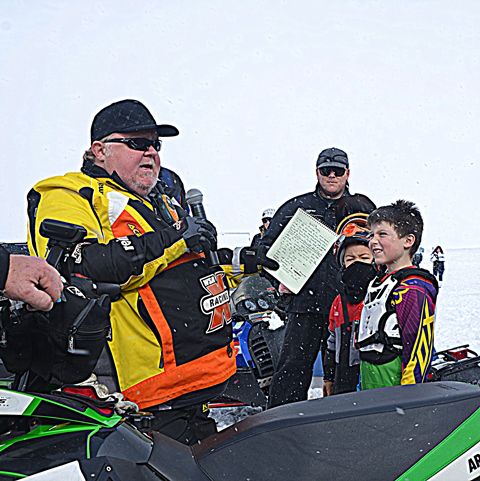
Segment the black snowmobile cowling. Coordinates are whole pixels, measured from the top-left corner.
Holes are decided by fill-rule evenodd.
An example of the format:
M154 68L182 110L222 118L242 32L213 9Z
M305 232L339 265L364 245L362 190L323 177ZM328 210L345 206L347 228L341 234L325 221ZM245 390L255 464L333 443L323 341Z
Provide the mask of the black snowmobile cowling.
M250 417L193 447L182 445L160 434L154 434L149 454L133 458L124 444L120 450L118 442L110 443L108 433L103 434L104 443L95 456L56 467L57 472L44 470L42 480L120 480L209 481L275 481L350 480L457 481L478 479L480 472L480 387L452 381L418 385L400 386L348 394L285 405ZM61 469L71 469L77 477L62 476ZM52 450L56 442L52 438Z
M480 455L480 387L461 383L432 383L430 384L401 386L353 393L282 406L251 417L195 447L193 453L203 471L213 480L238 480L263 481L294 480L392 480L397 479L416 481L428 479L465 452L473 450L461 463L462 475L447 472L435 480L474 479L468 460Z

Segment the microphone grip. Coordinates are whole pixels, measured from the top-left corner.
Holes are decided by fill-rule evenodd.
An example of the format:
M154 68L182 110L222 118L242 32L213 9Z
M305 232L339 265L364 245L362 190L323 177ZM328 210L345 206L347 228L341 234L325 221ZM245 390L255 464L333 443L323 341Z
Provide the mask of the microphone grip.
M205 210L202 203L197 203L193 204L193 202L190 206L192 213L193 217L196 217L205 220L207 220Z
M190 209L192 209L192 213L193 217L197 217L200 219L207 220L207 214L205 214L205 210L202 203L197 203L199 204L190 204Z
M208 220L207 219L203 203L199 202L197 203L193 203L189 204L192 212L193 216L204 220ZM218 255L216 251L208 251L205 253L207 261L210 266L215 266L219 265L219 260Z

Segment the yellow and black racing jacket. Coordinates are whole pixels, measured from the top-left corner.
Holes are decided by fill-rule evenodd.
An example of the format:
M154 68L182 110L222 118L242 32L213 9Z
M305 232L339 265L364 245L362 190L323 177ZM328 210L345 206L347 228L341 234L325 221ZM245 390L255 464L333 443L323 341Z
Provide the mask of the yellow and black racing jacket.
M228 380L235 372L235 360L231 343L231 316L223 270L208 265L203 255L189 252L184 241L173 225L186 213L163 193L155 189L147 200L128 189L116 174L110 176L102 169L87 161L80 171L39 181L28 195L29 233L29 248L32 254L46 257L47 240L38 233L42 219L49 218L81 225L87 230L87 237L73 252L73 271L99 282L120 283L122 292L120 299L113 303L111 312L112 336L109 347L115 366L119 387L127 399L135 402L142 408L164 403L185 396L192 402L203 401L200 397ZM196 391L201 392L196 400Z

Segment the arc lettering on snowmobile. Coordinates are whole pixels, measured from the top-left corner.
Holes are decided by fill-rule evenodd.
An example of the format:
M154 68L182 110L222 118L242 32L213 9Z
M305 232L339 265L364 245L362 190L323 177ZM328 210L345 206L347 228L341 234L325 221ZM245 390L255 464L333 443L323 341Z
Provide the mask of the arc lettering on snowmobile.
M478 423L480 420L480 409L478 409L461 424L456 429L416 463L399 477L395 481L406 481L414 479L427 479L430 481L439 481L462 480L475 481L479 479L480 469L472 470L472 458L475 463L475 455L480 454L480 434L478 428Z
M216 272L200 279L201 286L210 294L201 298L200 306L203 313L210 316L210 321L209 326L206 331L206 335L220 329L225 325L230 323L232 319L230 307L230 298L229 293L225 286L224 277L224 272Z

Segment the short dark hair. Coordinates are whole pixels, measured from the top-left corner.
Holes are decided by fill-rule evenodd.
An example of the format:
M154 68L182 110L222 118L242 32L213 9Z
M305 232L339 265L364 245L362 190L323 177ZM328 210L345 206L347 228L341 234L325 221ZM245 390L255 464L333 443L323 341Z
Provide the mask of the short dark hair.
M370 228L381 222L385 222L392 225L398 236L402 238L410 234L415 235L415 241L409 251L410 258L412 257L418 249L421 243L424 224L418 207L412 202L404 200L398 200L390 205L379 207L368 215L368 225Z

